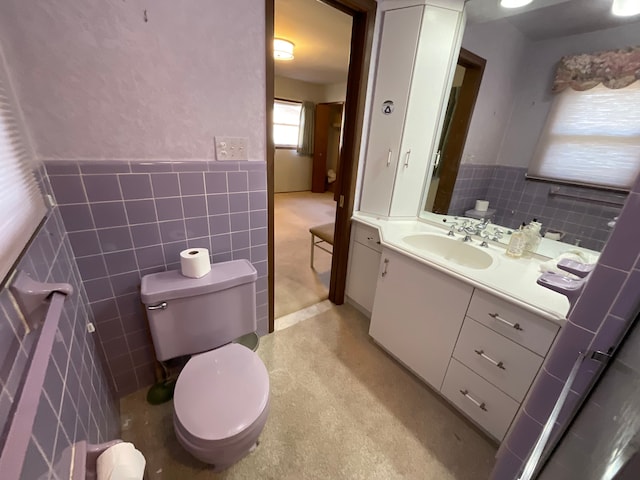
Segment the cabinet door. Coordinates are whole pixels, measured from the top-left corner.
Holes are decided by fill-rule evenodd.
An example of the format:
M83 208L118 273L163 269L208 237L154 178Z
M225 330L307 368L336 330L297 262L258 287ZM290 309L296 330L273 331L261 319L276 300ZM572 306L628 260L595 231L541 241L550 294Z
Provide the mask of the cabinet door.
M424 6L417 6L395 10L386 11L384 14L372 104L369 133L360 211L387 216L389 211L405 116L422 14ZM393 103L386 114L384 104L389 101Z
M391 206L390 216L414 216L420 209L424 183L427 176L434 148L438 143L442 123L455 68L460 47L462 14L453 10L428 5L425 10L416 57L397 173Z
M433 387L439 390L441 386L473 290L471 286L400 254L384 249L378 278L370 328L370 335L382 346Z
M353 245L350 258L350 268L346 288L346 294L360 306L370 313L372 311L381 254L378 252L358 242L354 242Z

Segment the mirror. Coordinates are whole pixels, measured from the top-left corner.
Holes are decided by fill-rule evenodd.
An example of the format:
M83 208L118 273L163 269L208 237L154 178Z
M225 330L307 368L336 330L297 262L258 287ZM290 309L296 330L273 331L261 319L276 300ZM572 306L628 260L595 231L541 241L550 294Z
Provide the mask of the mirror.
M601 190L566 184L536 181L524 178L554 98L551 88L557 64L562 56L608 50L640 45L640 17L613 17L609 12L610 4L597 0L556 0L544 2L545 7L522 9L505 13L494 1L475 0L468 5L468 21L462 43L463 50L486 62L475 102L468 119L462 118L464 88L470 72L461 55L459 65L465 68L461 83L455 83L444 116L440 147L426 183L423 218L433 218L428 212L479 218L486 214L474 212L475 200L489 200L488 214L493 223L515 229L523 222L529 222L535 218L543 224L543 231L557 232L561 241L598 251L602 249L626 197L625 192ZM468 128L461 134L455 131L461 122L467 122Z

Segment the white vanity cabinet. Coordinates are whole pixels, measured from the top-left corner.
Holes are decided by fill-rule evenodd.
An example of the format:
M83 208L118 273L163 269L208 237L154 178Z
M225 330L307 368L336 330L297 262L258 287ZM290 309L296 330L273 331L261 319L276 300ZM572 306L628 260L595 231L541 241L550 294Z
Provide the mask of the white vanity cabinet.
M394 251L383 248L370 327L370 335L384 348L435 389L440 389L470 299L473 291L473 287Z
M377 280L378 268L380 261L382 248L380 242L379 234L377 229L369 226L354 222L351 228L351 240L348 271L346 287L346 295L349 301L364 313L370 317L373 306Z
M438 139L442 121L442 108L446 103L460 46L463 24L463 0L437 0L438 5L422 4L383 11L373 92L369 107L369 125L366 148L363 187L360 206L362 212L386 216L414 216L419 209L424 184L435 143Z

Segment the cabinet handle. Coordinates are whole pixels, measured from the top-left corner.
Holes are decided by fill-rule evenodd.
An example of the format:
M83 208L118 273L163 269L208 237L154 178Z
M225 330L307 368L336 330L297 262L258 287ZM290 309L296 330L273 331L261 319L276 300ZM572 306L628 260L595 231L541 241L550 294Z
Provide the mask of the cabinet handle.
M509 326L514 329L519 331L523 331L523 330L518 323L512 323L500 317L498 313L489 313L489 316Z
M388 151L388 156L386 165L389 167L391 163L392 151L390 148Z
M405 157L405 161L404 166L405 168L409 166L409 160L411 152L411 149L409 149L406 154Z
M504 366L502 361L497 361L485 354L483 350L479 350L475 349L475 353L502 370L507 370Z
M460 392L463 396L469 400L479 408L484 411L487 411L487 409L484 402L480 402L469 395L468 390L464 389L465 390L460 390Z
M383 264L384 262L383 272L382 270L381 276L384 277L387 275L387 267L388 269L389 260L385 258Z

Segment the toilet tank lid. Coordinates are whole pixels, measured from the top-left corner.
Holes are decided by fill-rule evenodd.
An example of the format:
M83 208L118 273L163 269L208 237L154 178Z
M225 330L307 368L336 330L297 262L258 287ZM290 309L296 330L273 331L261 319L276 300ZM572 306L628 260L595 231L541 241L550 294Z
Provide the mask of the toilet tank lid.
M151 304L174 299L210 293L257 281L257 271L249 261L244 259L212 264L210 272L200 278L189 278L182 275L179 270L174 270L146 275L142 277L141 286L141 299L144 304Z

